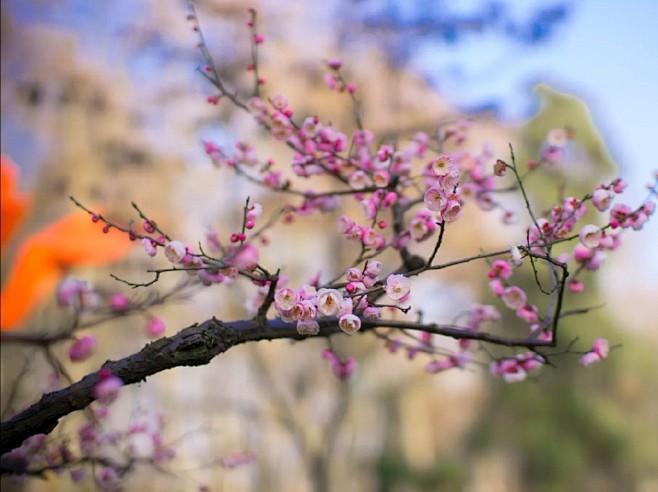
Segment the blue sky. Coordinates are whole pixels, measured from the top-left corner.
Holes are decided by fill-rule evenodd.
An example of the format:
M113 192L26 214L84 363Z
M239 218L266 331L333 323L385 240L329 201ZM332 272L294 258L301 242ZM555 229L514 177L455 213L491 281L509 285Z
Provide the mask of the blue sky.
M629 192L640 193L642 184L647 182L652 169L657 169L655 134L658 124L658 3L653 0L635 0L624 2L608 0L573 1L568 18L551 39L539 45L521 45L494 33L467 37L455 45L426 45L415 58L413 64L431 79L440 74L439 88L442 94L458 106L465 108L484 105L489 101L498 101L502 120L519 123L532 114L537 104L530 91L535 82L547 82L559 90L576 95L586 102L622 173L633 185ZM509 8L521 17L529 10L547 2L514 0L507 2ZM459 2L460 10L467 10L466 5L481 2Z

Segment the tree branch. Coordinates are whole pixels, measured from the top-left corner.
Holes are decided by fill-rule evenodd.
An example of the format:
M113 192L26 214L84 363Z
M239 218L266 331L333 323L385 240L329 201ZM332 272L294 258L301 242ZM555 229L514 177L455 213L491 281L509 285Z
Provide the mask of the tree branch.
M147 377L171 368L182 366L196 366L208 364L214 357L241 343L265 340L288 339L302 340L308 337L298 334L295 323L286 323L278 319L262 321L255 320L223 322L213 318L200 324L196 324L182 330L172 337L166 337L150 343L138 352L118 361L107 361L103 367L122 380L126 385L144 381ZM39 401L7 421L0 423L0 455L20 446L26 438L41 433L48 434L55 428L61 418L68 414L85 408L94 401L93 389L100 379L97 371L66 388L43 395ZM469 331L462 327L389 320L362 320L361 332L367 332L379 327L423 331L458 339L473 339L498 345L533 348L543 346L554 346L550 343L526 338L507 338L484 332ZM320 330L319 337L327 337L340 332L335 318L319 319Z

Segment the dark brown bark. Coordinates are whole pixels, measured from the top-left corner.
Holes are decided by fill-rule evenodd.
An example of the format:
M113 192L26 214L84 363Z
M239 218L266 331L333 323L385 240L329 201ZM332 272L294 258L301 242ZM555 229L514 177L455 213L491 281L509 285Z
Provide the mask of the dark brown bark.
M261 323L257 320L223 322L214 318L189 327L170 337L166 337L150 343L137 353L116 361L108 361L102 366L127 385L143 381L149 376L178 366L196 366L208 364L214 357L237 345L263 340L290 339L300 340L308 337L298 335L295 323L286 323L280 320L265 320ZM39 401L7 421L0 423L0 455L19 447L27 438L40 433L48 434L57 426L59 419L72 412L84 409L94 401L93 390L99 379L99 372L93 372L67 388L43 395ZM365 332L378 327L384 327L424 331L460 339L475 339L499 345L532 347L545 346L551 344L528 339L511 339L481 332L471 332L459 327L381 320L363 320L361 331ZM336 319L328 318L319 321L320 333L315 336L326 337L339 332ZM24 343L32 343L27 338ZM14 337L11 342L19 341Z

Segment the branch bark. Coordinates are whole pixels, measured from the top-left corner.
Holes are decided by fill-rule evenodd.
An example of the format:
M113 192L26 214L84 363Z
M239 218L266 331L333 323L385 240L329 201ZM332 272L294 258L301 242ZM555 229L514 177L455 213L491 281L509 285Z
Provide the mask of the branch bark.
M200 324L196 324L182 330L174 336L163 338L148 344L138 352L120 360L106 362L103 367L122 380L125 385L145 381L148 376L179 366L196 366L208 364L214 357L240 344L265 340L288 339L302 340L308 337L298 334L295 323L286 323L278 319L261 321L255 320L224 322L213 318ZM43 395L39 401L7 421L0 423L0 455L19 447L25 439L37 434L48 434L57 426L59 419L75 411L84 409L94 401L93 390L100 378L97 371L66 388ZM362 320L361 332L366 332L378 328L390 328L423 331L459 339L474 339L498 345L534 348L540 346L553 346L552 342L545 342L524 338L506 338L484 332L472 332L461 327L388 320ZM316 337L327 337L340 332L335 318L319 319L320 332Z

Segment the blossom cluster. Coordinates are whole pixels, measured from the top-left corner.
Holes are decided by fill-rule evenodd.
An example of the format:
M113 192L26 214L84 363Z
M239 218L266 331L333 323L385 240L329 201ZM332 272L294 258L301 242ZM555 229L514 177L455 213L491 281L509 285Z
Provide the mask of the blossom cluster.
M319 318L337 318L338 327L344 332L351 335L361 328L361 318L374 319L381 317L381 308L369 301L368 294L384 291L391 300L403 302L408 298L411 287L409 279L402 274L389 274L384 284L378 278L383 265L378 260L369 260L363 270L353 267L346 270L345 277L347 281L342 292L334 288L318 288L314 285L306 284L296 289L281 287L274 291L274 306L279 317L286 322L297 322L297 332L303 335L317 335L320 331Z

